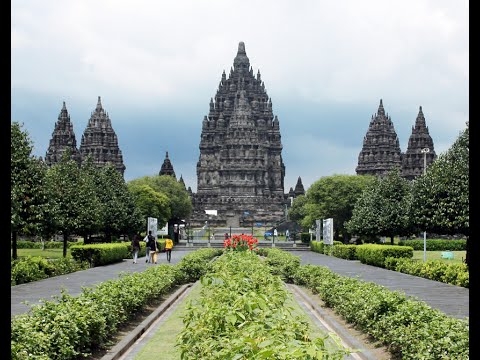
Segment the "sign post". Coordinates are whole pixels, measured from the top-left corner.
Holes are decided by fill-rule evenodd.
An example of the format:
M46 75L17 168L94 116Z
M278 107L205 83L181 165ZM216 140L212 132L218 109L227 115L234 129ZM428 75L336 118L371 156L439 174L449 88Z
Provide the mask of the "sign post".
M324 244L329 245L333 245L333 218L323 219L323 232Z
M321 241L321 220L316 220L316 226L315 231L316 241L319 242Z
M150 230L154 236L157 237L157 218L149 217L147 219L147 235Z

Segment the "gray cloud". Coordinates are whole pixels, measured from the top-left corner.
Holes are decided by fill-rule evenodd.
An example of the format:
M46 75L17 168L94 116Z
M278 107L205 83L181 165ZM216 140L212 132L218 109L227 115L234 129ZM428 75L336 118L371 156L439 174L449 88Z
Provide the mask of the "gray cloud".
M157 173L167 150L178 175L182 174L188 186L196 189L196 165L202 118L207 115L210 98L214 98L223 69L228 74L240 40L245 42L247 55L255 73L259 70L280 122L286 169L285 189L294 186L299 175L307 187L320 177L338 173L354 174L358 154L371 117L376 111L381 98L393 122L404 152L419 106L422 106L437 153L446 151L464 127L469 116L468 103L469 57L468 36L468 1L417 1L387 2L379 0L309 1L191 1L160 2L143 0L135 1L93 1L69 2L53 0L39 2L33 1L12 2L12 121L23 122L34 141L36 154L44 156L63 100L71 116L78 143L99 95L112 120L124 157L127 180Z

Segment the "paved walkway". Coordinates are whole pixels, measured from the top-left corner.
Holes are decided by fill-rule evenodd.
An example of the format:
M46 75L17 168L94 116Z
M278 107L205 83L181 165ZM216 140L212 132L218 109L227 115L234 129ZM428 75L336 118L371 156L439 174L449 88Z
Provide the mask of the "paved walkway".
M393 290L401 291L408 295L413 296L427 303L432 307L440 310L450 316L458 318L464 318L469 316L469 289L442 283L372 266L362 264L358 261L345 260L308 251L291 251L292 255L300 256L302 265L309 264L326 266L331 270L343 276L356 277L364 281L373 282ZM139 259L138 264L133 264L132 260L125 260L119 263L85 270L69 274L11 287L11 316L27 312L31 305L38 304L45 300L55 300L54 295L60 295L62 289L72 296L80 295L83 287L93 287L106 280L118 278L119 274L123 272L129 273L143 271L155 264L145 263L145 257ZM171 260L172 264L178 263L182 258L192 250L173 250ZM158 264L167 264L166 255L161 253L158 258ZM24 304L26 300L30 305Z

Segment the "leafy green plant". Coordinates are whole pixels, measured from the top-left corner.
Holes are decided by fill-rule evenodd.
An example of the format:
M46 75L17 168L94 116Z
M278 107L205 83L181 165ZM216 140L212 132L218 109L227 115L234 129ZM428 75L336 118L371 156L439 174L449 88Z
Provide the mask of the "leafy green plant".
M404 359L469 359L469 324L468 319L457 319L448 316L438 310L433 309L423 302L413 297L408 297L400 292L393 292L378 284L364 282L355 278L344 277L332 272L326 267L310 265L299 266L294 276L294 282L299 285L306 286L319 295L326 305L332 308L347 321L362 329L367 334L386 345L393 354ZM400 263L405 259L398 259Z
M28 313L15 316L11 319L11 360L33 359L50 360L70 360L88 356L93 350L104 348L117 332L120 325L124 323L151 302L162 297L185 280L180 269L188 269L192 267L199 270L203 266L191 266L196 262L208 262L217 255L221 254L223 250L204 249L186 255L178 265L158 265L140 273L119 273L119 279L106 281L93 288L84 288L81 295L73 297L64 292L53 301L47 301L42 304L33 306ZM189 263L183 264L184 258Z
M311 330L306 319L292 314L291 308L285 305L288 293L280 277L270 273L270 266L258 258L254 253L242 251L243 252L227 252L213 263L210 271L201 277L202 295L199 300L188 305L184 321L185 327L179 335L177 345L181 350L181 359L325 359L341 359L350 352L341 346L334 348L327 348L326 343L328 336L310 339Z

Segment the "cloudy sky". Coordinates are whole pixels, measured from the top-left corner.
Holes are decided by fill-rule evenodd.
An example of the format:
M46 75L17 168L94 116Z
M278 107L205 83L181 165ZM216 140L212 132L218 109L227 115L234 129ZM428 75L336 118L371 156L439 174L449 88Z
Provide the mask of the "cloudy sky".
M447 150L466 126L469 116L469 2L465 0L409 0L397 1L375 0L202 0L157 1L153 0L17 0L11 2L11 121L22 122L34 144L34 155L44 157L64 100L72 121L78 145L99 96L116 132L126 167L125 180L158 174L167 150L175 171L194 192L197 186L196 170L203 116L208 115L210 99L215 96L223 70L228 75L240 41L244 42L248 58L255 74L259 70L279 121L283 147L282 157L286 167L285 192L295 185L299 175L306 189L319 178L336 174L355 174L359 153L372 115L376 113L381 98L392 120L404 153L420 106L423 110L437 155Z

